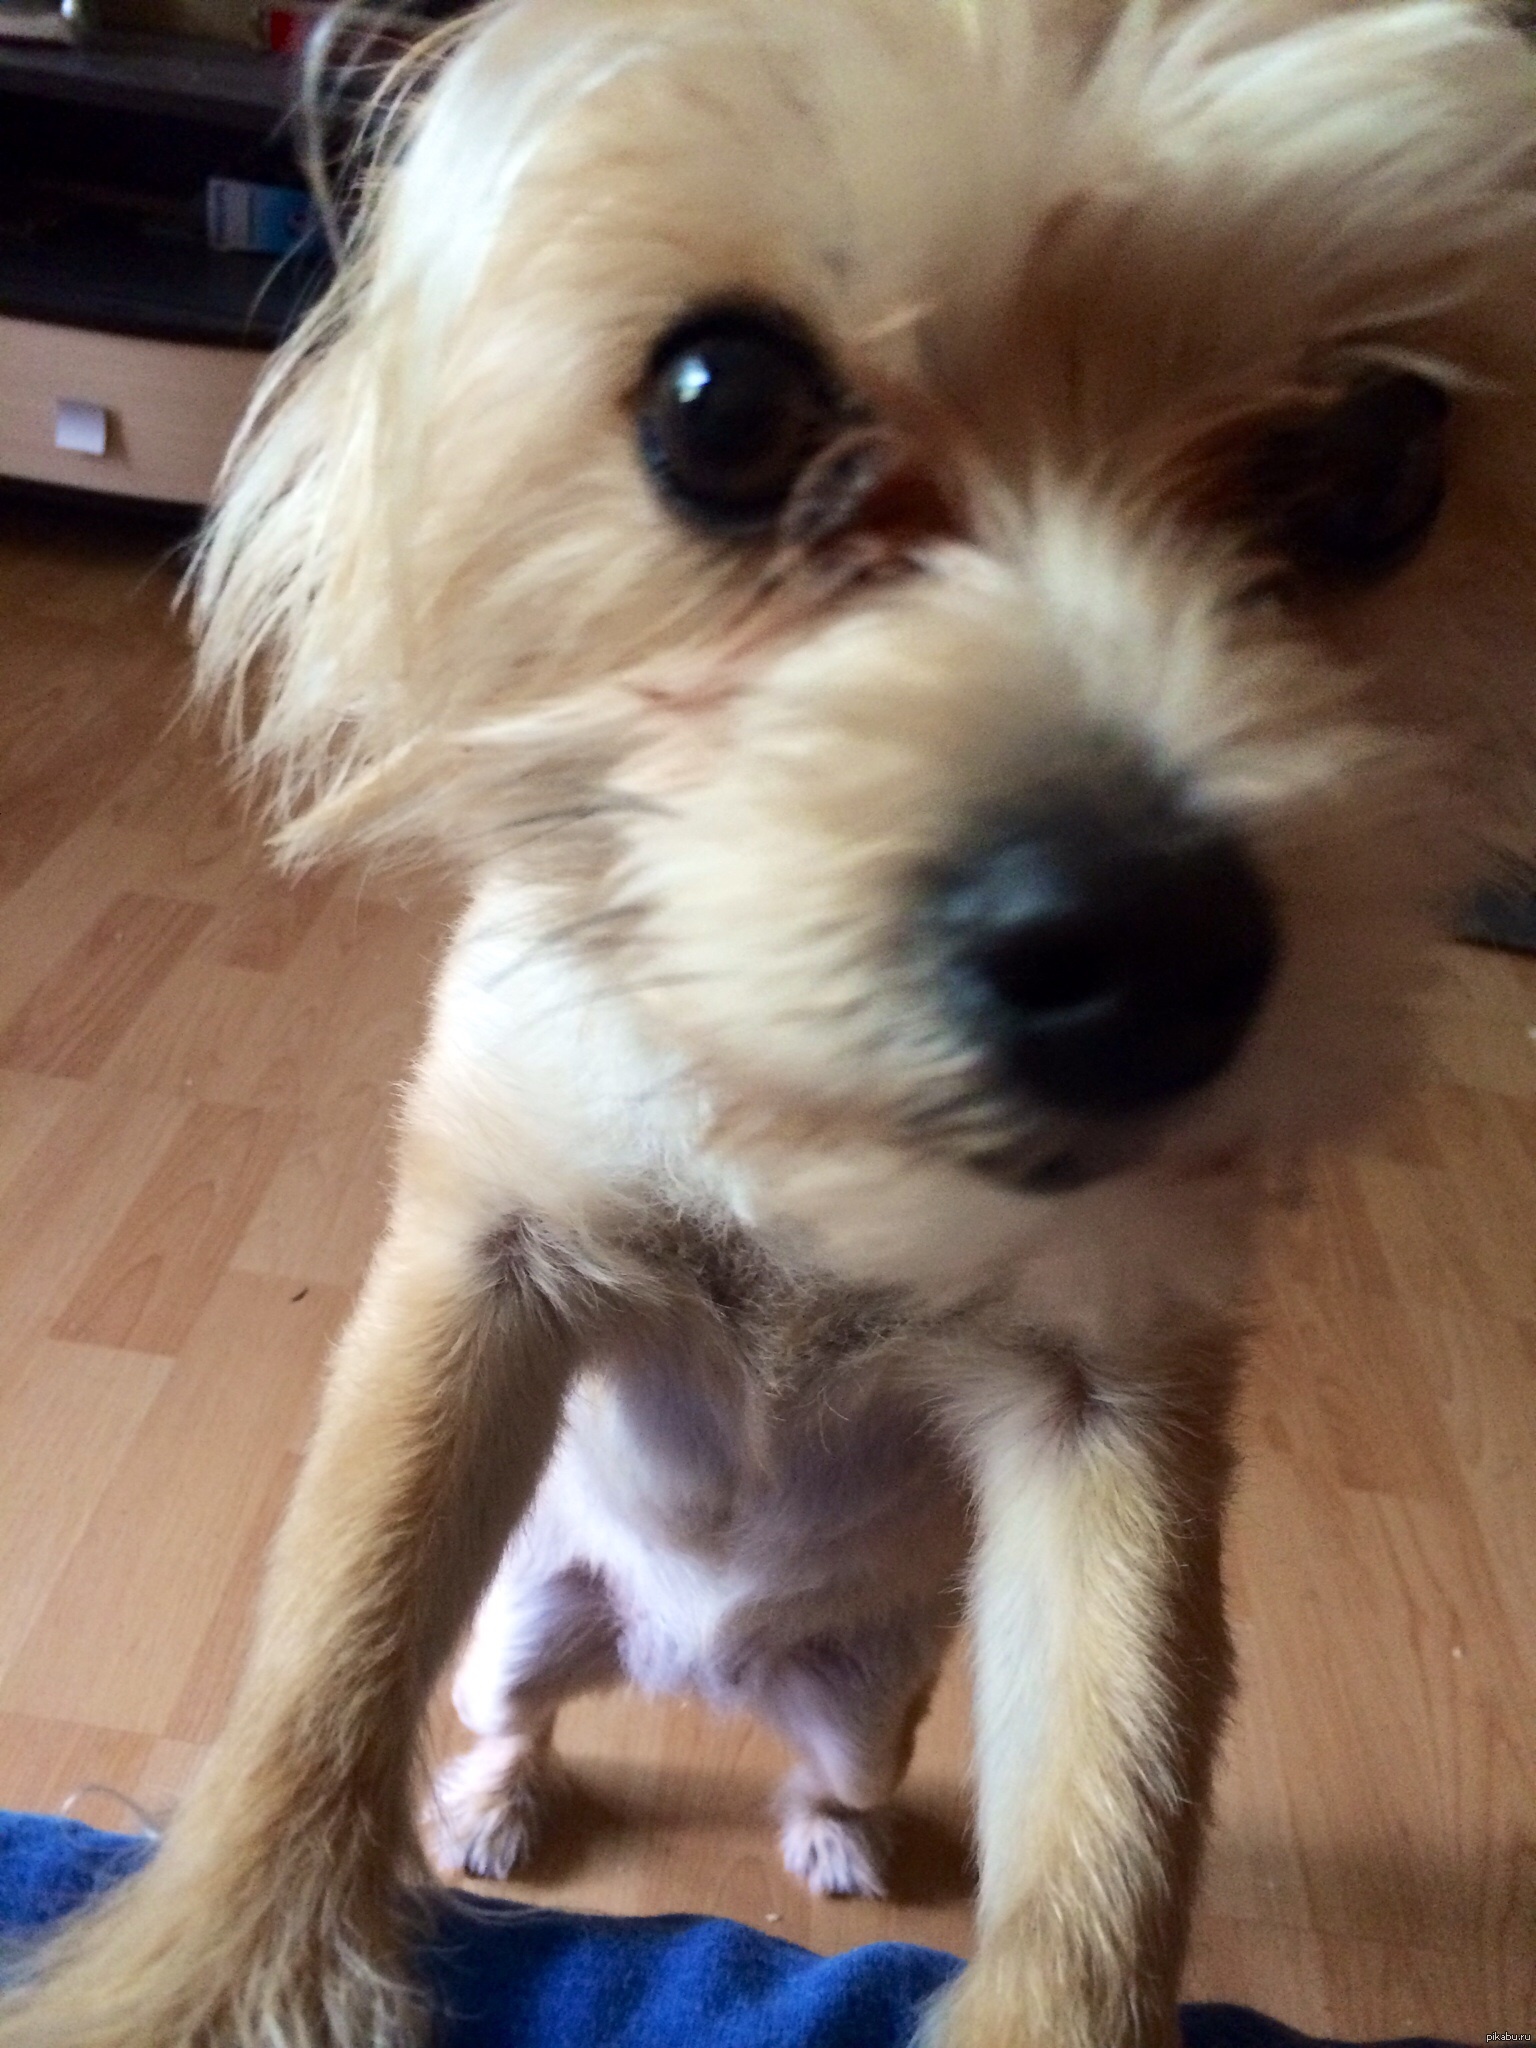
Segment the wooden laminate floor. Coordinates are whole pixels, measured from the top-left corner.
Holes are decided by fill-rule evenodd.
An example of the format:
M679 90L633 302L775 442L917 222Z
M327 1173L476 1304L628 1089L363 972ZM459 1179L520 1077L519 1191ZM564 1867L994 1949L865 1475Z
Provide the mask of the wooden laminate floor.
M447 902L331 875L291 886L268 873L203 741L175 719L184 658L156 536L0 503L0 1801L125 1824L106 1786L156 1811L171 1806L224 1712L263 1549L296 1467L327 1342L345 1313L380 1215L392 1091L411 1048ZM1436 2032L1467 2041L1536 2024L1536 963L1460 949L1428 1004L1432 1057L1421 1091L1361 1157L1323 1163L1313 1211L1276 1229L1267 1321L1249 1388L1230 1573L1244 1686L1228 1739L1188 1994L1256 2003L1309 2030L1355 2036ZM531 1897L630 1911L722 1910L825 1950L886 1936L966 1948L964 1689L952 1670L924 1733L904 1803L900 1897L887 1906L810 1902L781 1875L764 1809L780 1757L765 1735L682 1705L616 1695L571 1709L562 1736L577 1779L566 1828Z

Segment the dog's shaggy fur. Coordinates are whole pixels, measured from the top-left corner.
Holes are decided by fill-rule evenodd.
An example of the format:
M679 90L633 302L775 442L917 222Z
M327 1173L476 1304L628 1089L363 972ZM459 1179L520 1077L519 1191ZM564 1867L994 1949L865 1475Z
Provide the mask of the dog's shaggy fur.
M1309 1142L1359 1124L1403 1070L1409 991L1437 916L1530 786L1536 496L1536 78L1515 30L1464 0L500 0L422 56L340 285L270 376L205 550L200 593L204 693L226 693L251 771L275 779L283 847L445 850L473 882L405 1109L397 1198L271 1566L253 1658L227 1731L151 1868L61 1940L0 2016L0 2048L397 2048L425 2026L403 1975L416 1851L413 1746L425 1697L489 1583L457 1694L480 1745L438 1784L429 1825L447 1862L509 1869L537 1828L559 1699L621 1673L754 1706L800 1753L783 1808L788 1863L822 1890L879 1887L879 1809L901 1774L970 1553L981 1880L979 1956L928 2022L942 2048L1167 2048L1229 1658L1218 1581L1229 1401L1252 1220ZM1241 841L1275 908L1280 960L1261 1013L1220 1075L1151 1116L1076 1119L1006 1086L945 1004L921 906L945 866L1043 797L1112 791L1134 760ZM772 308L852 398L846 446L764 535L722 538L668 502L636 439L658 340L695 308ZM1444 506L1391 574L1329 578L1282 559L1273 450L1371 371L1426 379L1450 395Z

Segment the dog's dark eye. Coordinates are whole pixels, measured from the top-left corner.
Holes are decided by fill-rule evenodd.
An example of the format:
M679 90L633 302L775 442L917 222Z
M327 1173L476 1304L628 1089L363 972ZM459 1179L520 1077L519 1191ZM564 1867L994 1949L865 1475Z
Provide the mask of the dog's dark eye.
M640 401L638 427L641 456L664 500L685 518L716 533L749 535L770 530L787 502L803 469L834 428L840 409L836 384L811 342L787 316L772 310L727 309L697 314L669 332L653 351Z
M1336 580L1368 582L1405 564L1429 536L1441 507L1445 486L1445 430L1450 403L1442 387L1414 373L1383 370L1365 375L1330 408L1278 429L1261 445L1248 476L1255 509L1265 536L1303 573Z

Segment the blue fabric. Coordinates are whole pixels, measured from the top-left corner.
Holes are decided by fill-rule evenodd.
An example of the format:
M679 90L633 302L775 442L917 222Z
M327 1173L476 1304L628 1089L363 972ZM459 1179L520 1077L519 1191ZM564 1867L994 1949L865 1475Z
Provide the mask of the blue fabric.
M876 1944L826 1959L732 1922L688 1916L621 1918L502 1906L448 1894L423 1966L442 2016L438 2048L906 2048L922 2003L961 1967L953 1957L907 1944ZM144 1840L98 1832L72 1821L0 1812L0 1939L27 1935L120 1879L152 1853ZM1185 2048L1330 2048L1245 2008L1193 2004L1182 2009ZM1413 2041L1393 2048L1444 2048L1444 2044Z

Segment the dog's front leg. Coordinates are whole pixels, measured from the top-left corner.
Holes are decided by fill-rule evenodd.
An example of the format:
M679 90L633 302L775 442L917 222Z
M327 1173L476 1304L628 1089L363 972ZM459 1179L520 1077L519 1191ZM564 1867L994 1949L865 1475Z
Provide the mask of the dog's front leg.
M979 1945L974 1963L929 2018L928 2048L1175 2048L1176 2000L1211 1773L1231 1664L1220 1587L1220 1526L1230 1458L1226 1434L1233 1345L1207 1340L1184 1346L1125 1391L1078 1394L1066 1415L1017 1382L988 1389L970 1424L981 1526L972 1588L980 1880Z
M149 1869L62 1937L34 1984L0 2009L0 2048L396 2048L423 2030L407 1981L406 1880L421 1873L410 1822L413 1750L427 1693L538 1479L556 1430L565 1386L601 1289L588 1273L578 1282L545 1232L518 1226L487 1235L483 1219L455 1211L433 1175L432 1196L412 1191L409 1169L393 1222L332 1367L319 1426L273 1554L252 1656L227 1728Z

